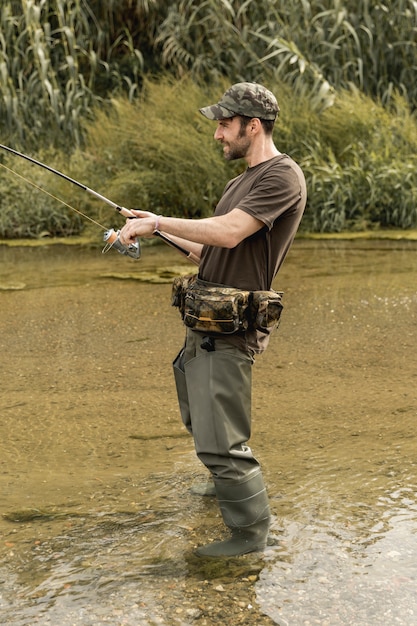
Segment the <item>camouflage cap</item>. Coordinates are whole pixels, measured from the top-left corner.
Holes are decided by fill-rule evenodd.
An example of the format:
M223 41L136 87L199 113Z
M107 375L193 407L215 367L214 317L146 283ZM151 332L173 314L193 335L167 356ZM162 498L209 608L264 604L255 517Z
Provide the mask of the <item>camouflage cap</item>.
M225 92L218 103L207 107L201 108L200 112L209 119L214 120L226 119L237 115L241 115L253 118L254 117L266 120L275 120L280 110L276 99L272 92L260 84L247 82L242 82L233 85Z

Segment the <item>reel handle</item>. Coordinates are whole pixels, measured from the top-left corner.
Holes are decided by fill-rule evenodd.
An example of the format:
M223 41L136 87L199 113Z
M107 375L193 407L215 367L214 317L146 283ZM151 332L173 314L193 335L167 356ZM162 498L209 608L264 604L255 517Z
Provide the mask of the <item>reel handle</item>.
M127 256L134 259L139 259L141 255L140 243L137 239L135 243L130 244L127 246L121 243L119 237L120 230L108 229L110 230L105 231L103 238L105 242L105 245L102 251L103 254L107 252L112 248L116 249L120 254Z

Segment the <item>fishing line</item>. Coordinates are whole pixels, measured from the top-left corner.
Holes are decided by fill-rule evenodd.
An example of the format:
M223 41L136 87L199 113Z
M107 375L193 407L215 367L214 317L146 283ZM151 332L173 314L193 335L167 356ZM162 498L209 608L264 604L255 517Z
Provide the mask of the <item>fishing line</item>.
M119 211L124 217L136 217L127 209L120 206L109 199L83 184L54 168L25 154L11 148L0 143L0 148L5 150L36 165L41 167L75 185L92 195L98 199L103 201Z
M68 203L62 199L43 188L24 176L0 162L0 166L2 167L10 173L16 176L39 191L40 191L54 199L105 231L104 236L105 245L102 251L103 254L107 252L112 248L116 249L120 253L135 259L139 259L141 254L140 245L138 241L127 246L123 245L119 239L119 231L115 231L114 229L108 229L103 225L94 219ZM64 178L68 179L64 174L60 175ZM58 173L55 169L53 173ZM102 196L94 193L94 195ZM48 165L47 169L50 169ZM72 183L72 179L69 179Z
M65 201L46 190L42 188L32 181L0 162L0 166L21 179L36 189L46 194L55 200L59 202L88 220L96 225L106 231L108 230L106 227L89 216L85 214L78 209L69 204Z
M125 245L121 243L119 236L120 230L116 231L114 229L106 230L103 225L97 222L92 218L78 210L59 198L57 198L42 188L37 186L29 180L0 163L5 169L18 176L41 191L42 191L105 230L104 239L106 243L103 253L113 247L120 253L136 259L140 258L140 244L138 239L133 243ZM136 215L130 210L115 203L106 197L67 175L36 159L0 143L0 148L43 168L73 184L116 209L120 214L128 218L136 218ZM166 243L177 250L195 264L199 266L199 258L193 253L158 230L155 230L153 234L161 239Z

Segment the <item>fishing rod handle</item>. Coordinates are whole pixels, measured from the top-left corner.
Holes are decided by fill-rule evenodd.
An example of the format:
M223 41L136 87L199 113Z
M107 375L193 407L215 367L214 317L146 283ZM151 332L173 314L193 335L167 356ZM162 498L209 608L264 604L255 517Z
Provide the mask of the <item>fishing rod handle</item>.
M155 230L153 234L161 239L169 245L174 248L182 254L186 256L189 260L198 266L200 262L199 257L192 252L186 249L177 243L172 240L164 234L159 231L160 230Z

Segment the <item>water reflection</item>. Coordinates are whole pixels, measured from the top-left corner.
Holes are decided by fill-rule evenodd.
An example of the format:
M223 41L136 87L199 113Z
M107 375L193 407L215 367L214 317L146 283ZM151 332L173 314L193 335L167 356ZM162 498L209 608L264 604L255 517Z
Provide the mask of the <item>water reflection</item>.
M0 622L12 626L129 624L136 626L199 624L322 626L379 626L384 623L408 626L417 620L417 487L416 398L417 244L410 242L326 242L298 241L275 286L285 291L285 308L280 330L254 368L253 447L263 466L274 515L271 543L265 554L209 564L193 556L193 547L217 536L221 526L215 501L190 495L191 484L205 477L179 421L169 364L184 336L175 310L170 308L170 272L193 270L172 251L161 246L144 251L139 263L95 250L65 247L25 249L0 247L0 341L2 350L0 408L0 587Z

